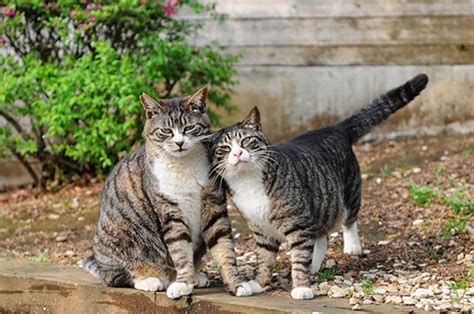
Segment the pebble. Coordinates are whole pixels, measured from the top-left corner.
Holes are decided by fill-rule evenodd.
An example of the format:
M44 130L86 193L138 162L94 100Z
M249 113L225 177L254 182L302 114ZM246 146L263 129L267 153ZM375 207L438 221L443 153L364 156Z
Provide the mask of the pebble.
M60 216L57 214L50 214L46 217L51 220L55 220L59 219Z
M79 221L84 221L85 219L85 218L81 216L77 218L77 221L81 222Z
M428 150L428 146L424 145L422 146L421 147L422 152L423 151L427 151Z
M330 259L326 261L325 266L326 268L330 268L336 265L336 263L334 259Z
M415 168L412 168L412 172L415 174L421 173L422 169L421 171L421 168L417 167L413 167Z
M403 303L403 304L408 305L415 305L417 303L416 300L411 297L404 297L406 296L402 297Z
M402 297L394 295L392 296L387 296L385 300L386 303L390 303L392 304L399 305L403 303Z
M358 304L359 302L356 298L352 297L349 299L349 304L352 305Z
M374 289L373 292L373 293L377 294L381 294L382 295L386 293L387 292L387 288L385 287L378 287Z
M375 183L376 181L376 184L380 185L382 183L382 179L380 178L376 178Z
M63 242L67 241L67 236L65 235L58 235L55 240L58 242Z
M397 171L395 171L391 172L391 174L392 176L397 178L400 179L402 178L402 176L401 172Z
M370 254L372 252L368 249L363 249L362 252L364 255Z
M385 246L383 245L387 245L391 242L388 240L381 240L383 241L379 241L378 244L378 245Z
M362 310L362 308L360 304L355 304L352 308L352 310L356 311L361 310Z
M411 223L415 226L421 225L423 223L423 219L417 219L415 220Z
M332 286L328 294L330 297L335 298L342 298L346 296L346 290L337 286Z
M464 253L460 253L457 257L458 262L459 261L464 259Z

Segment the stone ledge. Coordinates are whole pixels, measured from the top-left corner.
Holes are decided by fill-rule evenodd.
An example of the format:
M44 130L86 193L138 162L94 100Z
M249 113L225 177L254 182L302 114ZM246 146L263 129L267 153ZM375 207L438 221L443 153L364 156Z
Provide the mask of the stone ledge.
M334 313L345 313L352 312L351 307L346 299L333 299L325 297L321 297L308 301L299 301L293 300L288 297L268 296L257 296L242 298L230 296L220 286L207 289L195 289L192 296L175 301L167 298L165 293L161 292L155 293L122 288L108 288L100 286L93 277L77 267L49 264L44 264L14 260L0 260L0 313L82 313L230 313L309 313L313 312ZM384 305L363 306L362 312L379 313L397 313L419 311L415 308Z

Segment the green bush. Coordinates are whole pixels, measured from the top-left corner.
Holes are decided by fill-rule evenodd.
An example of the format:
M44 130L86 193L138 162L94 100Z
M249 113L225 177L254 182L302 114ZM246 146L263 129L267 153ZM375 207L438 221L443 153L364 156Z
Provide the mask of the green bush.
M53 2L15 0L1 8L0 41L8 55L0 60L0 116L6 121L0 121L0 157L16 157L29 171L36 183L57 182L75 177L100 174L106 171L139 141L145 117L137 96L144 91L160 98L187 94L204 85L210 85L211 119L219 124L219 116L211 109L219 106L231 111L229 100L237 56L223 54L222 48L216 44L198 47L188 43L203 24L175 18L174 14L185 6L196 12L206 11L218 18L213 5L203 5L197 0L171 0L165 1L139 0L99 1L60 0ZM39 160L42 173L37 177L31 166L31 160Z

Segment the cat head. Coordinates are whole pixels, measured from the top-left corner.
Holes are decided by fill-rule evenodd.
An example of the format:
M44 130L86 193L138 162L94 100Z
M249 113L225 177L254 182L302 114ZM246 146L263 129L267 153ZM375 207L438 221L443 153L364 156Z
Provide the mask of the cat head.
M210 132L211 125L210 120L206 112L207 88L203 87L191 96L182 97L170 99L163 99L157 100L144 93L139 97L147 116L147 120L145 124L143 135L145 137L147 147L163 151L166 155L170 155L176 157L182 157L195 150L203 147L201 142Z
M254 107L241 122L227 128L221 130L213 136L213 143L211 147L211 151L213 164L218 174L236 174L242 171L254 171L262 168L268 160L268 154L267 150L269 143L267 138L262 131L260 120L260 114L258 108Z

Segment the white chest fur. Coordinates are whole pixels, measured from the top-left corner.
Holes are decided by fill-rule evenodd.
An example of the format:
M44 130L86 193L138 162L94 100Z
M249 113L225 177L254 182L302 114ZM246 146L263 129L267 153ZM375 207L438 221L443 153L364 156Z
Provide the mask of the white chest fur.
M232 200L246 220L257 226L264 235L283 241L285 236L277 231L275 227L270 223L269 218L271 210L271 202L265 190L263 182L258 173L253 172L227 178L225 178L230 188L234 193Z
M152 171L158 181L160 192L169 199L177 203L183 214L184 219L190 228L193 242L196 244L200 236L202 230L201 219L201 209L203 189L208 183L209 164L205 151L194 154L185 156L181 158L163 159L153 161Z

